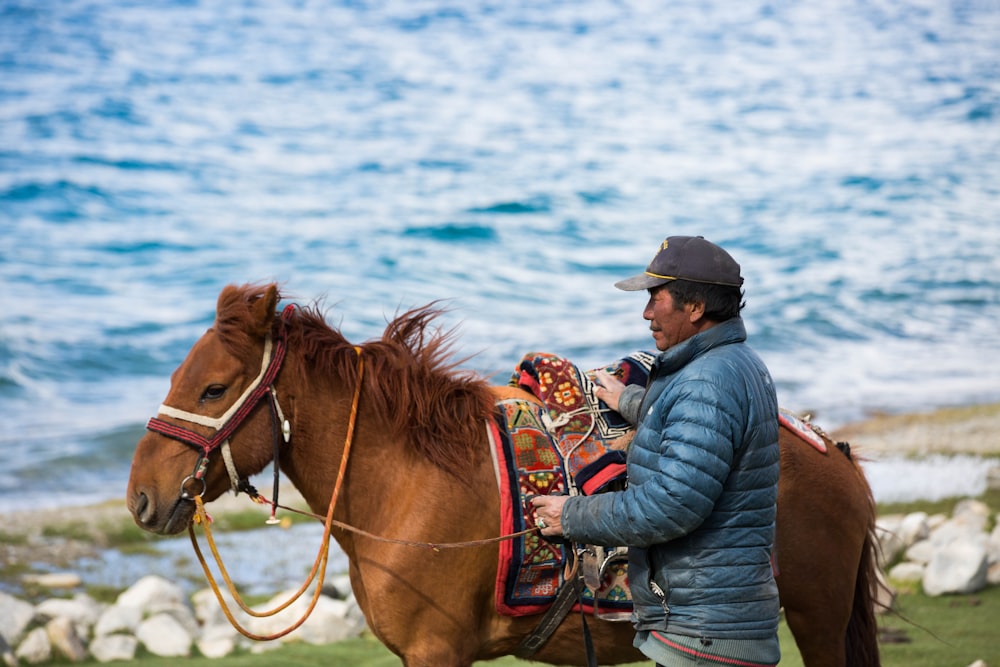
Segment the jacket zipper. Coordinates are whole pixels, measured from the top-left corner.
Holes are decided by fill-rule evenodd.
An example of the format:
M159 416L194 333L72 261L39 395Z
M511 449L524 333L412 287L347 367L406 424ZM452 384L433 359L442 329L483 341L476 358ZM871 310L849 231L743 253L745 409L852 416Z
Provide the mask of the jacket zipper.
M662 606L666 614L669 615L670 611L667 602L665 593L661 587L651 578L649 581L649 587L655 596L659 598Z

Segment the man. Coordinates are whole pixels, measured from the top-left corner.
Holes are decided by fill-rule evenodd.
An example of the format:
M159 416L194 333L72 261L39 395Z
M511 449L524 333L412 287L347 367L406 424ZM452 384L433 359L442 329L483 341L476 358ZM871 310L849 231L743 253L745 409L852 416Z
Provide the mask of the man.
M673 236L666 239L644 273L615 284L624 291L648 290L649 299L642 316L648 320L659 354L651 370L647 388L627 387L608 375L599 374L597 396L638 426L628 452L626 490L588 496L541 496L533 499L537 524L545 536L564 536L572 542L629 546L629 583L634 602L635 646L663 667L709 664L753 666L777 664L781 656L777 636L779 601L770 561L774 531L779 466L777 402L771 377L763 362L746 344L746 332L740 313L744 306L740 266L726 251L701 237Z

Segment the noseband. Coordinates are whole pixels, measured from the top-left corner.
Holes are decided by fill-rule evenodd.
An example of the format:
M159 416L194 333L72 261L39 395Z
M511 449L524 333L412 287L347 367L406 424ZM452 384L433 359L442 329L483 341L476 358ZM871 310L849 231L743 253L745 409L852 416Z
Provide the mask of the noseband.
M265 341L260 373L226 412L219 417L213 418L182 410L163 404L157 414L215 429L215 434L208 438L188 428L154 417L147 422L147 429L188 445L199 451L200 455L193 473L181 482L181 498L189 500L204 493L209 454L221 446L233 492L248 489L249 483L239 477L232 460L229 441L234 432L242 425L265 396L269 398L273 424L275 453L273 462L276 480L278 473L279 438L277 425L281 424L281 435L286 444L290 437L290 427L282 412L277 400L274 384L283 363L287 349L286 322L296 306L288 305L283 311L276 339L268 335ZM202 488L200 493L190 493L186 487L190 480L201 482Z

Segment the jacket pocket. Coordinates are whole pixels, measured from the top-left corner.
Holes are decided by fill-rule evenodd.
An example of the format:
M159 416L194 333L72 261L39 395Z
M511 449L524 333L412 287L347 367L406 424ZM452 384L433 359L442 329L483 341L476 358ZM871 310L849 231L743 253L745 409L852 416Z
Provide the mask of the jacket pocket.
M647 549L645 555L648 578L647 581L647 587L663 608L665 615L669 615L670 611L667 601L667 596L669 589L669 582L666 577L666 574L656 561L653 555L656 552L652 549Z

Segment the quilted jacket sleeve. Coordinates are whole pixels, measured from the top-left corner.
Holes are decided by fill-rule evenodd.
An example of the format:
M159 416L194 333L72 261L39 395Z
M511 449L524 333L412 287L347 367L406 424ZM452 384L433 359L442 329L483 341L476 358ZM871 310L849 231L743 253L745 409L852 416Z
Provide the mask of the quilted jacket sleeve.
M635 425L639 422L639 413L643 397L645 393L645 387L638 385L627 385L619 396L618 409L619 414L630 424Z
M734 443L739 437L738 399L710 378L697 378L674 384L669 392L662 392L648 409L642 425L629 449L629 485L624 491L570 499L564 507L562 520L565 536L576 542L609 545L625 544L640 547L661 543L689 534L710 516L729 474L734 456Z

